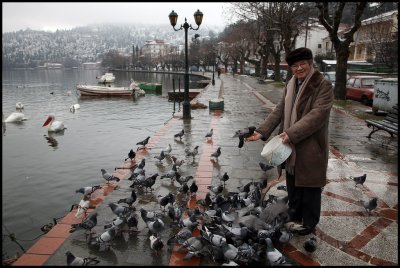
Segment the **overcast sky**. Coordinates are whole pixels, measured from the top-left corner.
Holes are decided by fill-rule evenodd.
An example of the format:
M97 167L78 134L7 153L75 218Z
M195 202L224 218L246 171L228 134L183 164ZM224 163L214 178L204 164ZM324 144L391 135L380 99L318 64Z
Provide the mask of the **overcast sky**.
M233 22L231 16L226 16L224 12L231 5L227 2L171 2L167 3L163 2L136 2L132 3L124 2L35 2L2 2L2 33L21 30L28 28L35 30L55 31L57 29L70 29L79 26L84 26L96 23L163 24L169 24L168 14L173 10L178 14L178 26L184 23L185 16L190 24L196 26L193 15L198 9L204 14L202 25L212 26L224 26Z

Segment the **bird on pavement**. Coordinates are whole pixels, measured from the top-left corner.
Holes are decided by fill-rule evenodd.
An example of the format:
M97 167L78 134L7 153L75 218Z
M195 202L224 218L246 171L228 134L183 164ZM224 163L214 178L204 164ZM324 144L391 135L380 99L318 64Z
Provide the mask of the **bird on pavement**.
M171 156L172 159L174 164L178 167L176 168L180 168L184 162L184 159L178 160L175 156Z
M114 239L116 235L117 227L114 226L108 229L99 236L97 237L96 238L94 242L98 244L100 248L100 252L101 251L108 248L109 247L109 243Z
M102 175L105 180L106 180L107 184L111 183L110 182L110 181L114 181L119 182L120 180L119 178L113 175L110 175L105 169L101 169Z
M190 185L189 190L191 194L191 195L195 195L197 192L198 191L198 187L195 181L193 180L192 184Z
M229 178L229 176L226 171L220 178L219 176L219 179L222 183L223 181L223 186L225 189L225 184L227 180L228 182Z
M354 177L350 176L350 180L351 178L355 183L355 187L359 184L361 184L362 187L363 185L366 180L366 174L361 175L363 176Z
M172 148L170 144L168 144L168 146L162 150L166 156L169 156L172 150Z
M271 169L275 167L261 162L259 162L259 165L262 171L266 172Z
M177 224L181 218L181 217L183 213L183 209L182 207L174 206L170 205L169 207L168 205L168 215L171 219L172 220L172 224Z
M132 211L133 210L129 207L125 206L115 203L110 202L108 205L111 209L114 214L118 216L124 216L128 214L128 213Z
M159 156L154 156L154 158L156 158L159 162L160 164L164 158L165 160L165 154L163 150L162 150Z
M180 132L174 135L174 138L178 138L178 136L181 141L183 134L184 136L184 130L183 128Z
M216 151L210 155L212 156L211 157L215 158L217 162L218 160L218 158L221 154L221 147L218 147Z
M371 211L375 209L377 206L377 197L375 197L369 200L365 201L360 200L360 201L362 204L364 208L365 208L369 215L371 215Z
M183 227L174 235L167 240L167 244L169 245L175 242L176 242L179 244L181 244L191 237L192 237L192 231L194 230L188 227Z
M129 205L131 207L133 203L137 200L137 196L135 191L134 188L131 192L131 193L130 197L119 199L117 203L119 204L121 203L125 203Z
M198 153L198 150L199 146L195 146L193 150L191 151L190 149L186 148L185 150L186 156L192 156L193 158L193 163L195 159L195 157Z
M85 196L89 196L95 191L102 188L100 185L97 185L93 186L88 186L80 188L75 191L77 193L81 193L85 195Z
M143 158L139 164L138 163L137 169L144 169L146 162L146 158Z
M160 237L152 235L151 234L149 238L150 240L150 245L151 249L158 251L162 249L164 247L164 243Z
M286 261L284 257L280 251L275 248L271 239L272 238L267 237L265 240L267 245L267 249L266 256L268 261L271 266L275 266L277 265L284 264Z
M317 244L316 237L312 237L310 238L303 243L303 248L310 254L316 250Z
M152 234L157 234L164 230L165 226L164 222L161 219L157 218L153 220L149 220L145 222L149 230Z
M207 140L212 139L213 133L213 128L210 128L212 129L208 132L207 133L205 136L205 137Z
M83 229L89 231L91 231L93 227L95 227L97 224L97 217L98 213L96 212L94 212L85 220L83 222L75 224L71 224L71 228L69 232L72 233L76 231L77 230Z
M207 190L208 189L212 192L217 195L218 194L222 193L222 192L224 188L222 184L220 184L216 186L207 186Z
M97 257L80 257L76 256L72 253L70 251L66 251L67 261L67 266L90 266L98 264L101 261L97 260Z
M191 216L184 219L181 218L178 223L179 227L184 228L182 227L187 227L191 229L198 225L198 223L197 219L196 214L192 214Z
M173 181L177 174L178 173L177 170L176 164L173 164L172 168L165 174L160 177L160 179L169 178L170 178L172 182Z
M154 219L162 217L162 212L149 211L143 208L140 208L140 213L141 217L143 220L145 222L149 220L156 220Z
M184 177L182 176L181 176L178 178L177 176L176 180L180 185L184 185L183 184L188 182L189 180L194 179L194 177L190 175Z
M165 211L165 207L169 204L170 198L170 193L164 196L160 195L156 196L158 197L158 201L161 209L162 206L163 208L163 212Z
M147 137L147 138L135 144L137 145L141 145L143 147L138 147L137 150L144 149L146 149L146 146L150 138L150 136Z
M125 161L129 158L132 162L134 158L135 158L136 154L133 150L134 149L131 149L128 154L128 158L125 158L124 162Z
M157 178L159 174L157 173L155 173L149 177L145 178L145 179L141 184L144 188L145 186L145 190L147 193L147 189L150 188L150 191L154 191L153 190L152 186L155 184L156 178Z
M177 191L182 194L186 195L189 191L189 185L188 187L187 182L184 182L178 189Z

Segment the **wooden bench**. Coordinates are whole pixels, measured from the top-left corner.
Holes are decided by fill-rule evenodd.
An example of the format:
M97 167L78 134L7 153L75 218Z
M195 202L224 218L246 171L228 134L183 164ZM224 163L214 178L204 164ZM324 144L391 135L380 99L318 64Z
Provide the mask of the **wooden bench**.
M389 112L385 117L383 120L365 120L367 124L368 127L372 127L372 130L368 136L368 138L370 138L372 134L379 130L382 130L387 131L393 138L393 134L398 135L398 105L397 103L394 107L393 105L393 111Z

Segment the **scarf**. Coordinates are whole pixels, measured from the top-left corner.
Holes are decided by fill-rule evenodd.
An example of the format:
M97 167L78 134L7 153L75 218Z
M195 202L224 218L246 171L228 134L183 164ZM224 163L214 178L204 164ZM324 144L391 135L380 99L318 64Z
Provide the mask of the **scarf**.
M311 66L309 74L305 78L298 91L296 96L295 92L297 80L295 76L293 76L287 85L287 93L285 98L284 117L284 123L283 132L290 127L294 125L297 121L297 116L296 107L304 88L306 87L311 77L315 71L313 67ZM296 156L296 152L294 144L290 143L289 144L292 150L292 153L286 161L285 168L289 174L294 175L294 171Z

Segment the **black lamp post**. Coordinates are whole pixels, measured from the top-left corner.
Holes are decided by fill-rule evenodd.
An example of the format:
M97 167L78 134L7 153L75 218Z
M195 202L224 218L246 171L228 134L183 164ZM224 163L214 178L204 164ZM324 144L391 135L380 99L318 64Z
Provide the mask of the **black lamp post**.
M196 29L192 28L192 26L188 24L186 18L185 19L185 24L181 25L179 29L175 29L175 26L177 22L178 17L177 13L173 11L169 14L169 18L170 22L173 27L174 30L177 31L184 29L185 31L185 63L184 86L184 100L182 105L183 111L183 119L191 119L191 115L189 97L189 78L188 55L188 30L189 28L193 30L198 30L200 25L202 22L203 14L201 11L197 10L194 14L194 18L196 23L198 27Z
M212 60L213 66L213 72L212 81L212 85L215 85L215 75L214 77L215 69L215 55L213 52L213 62Z

